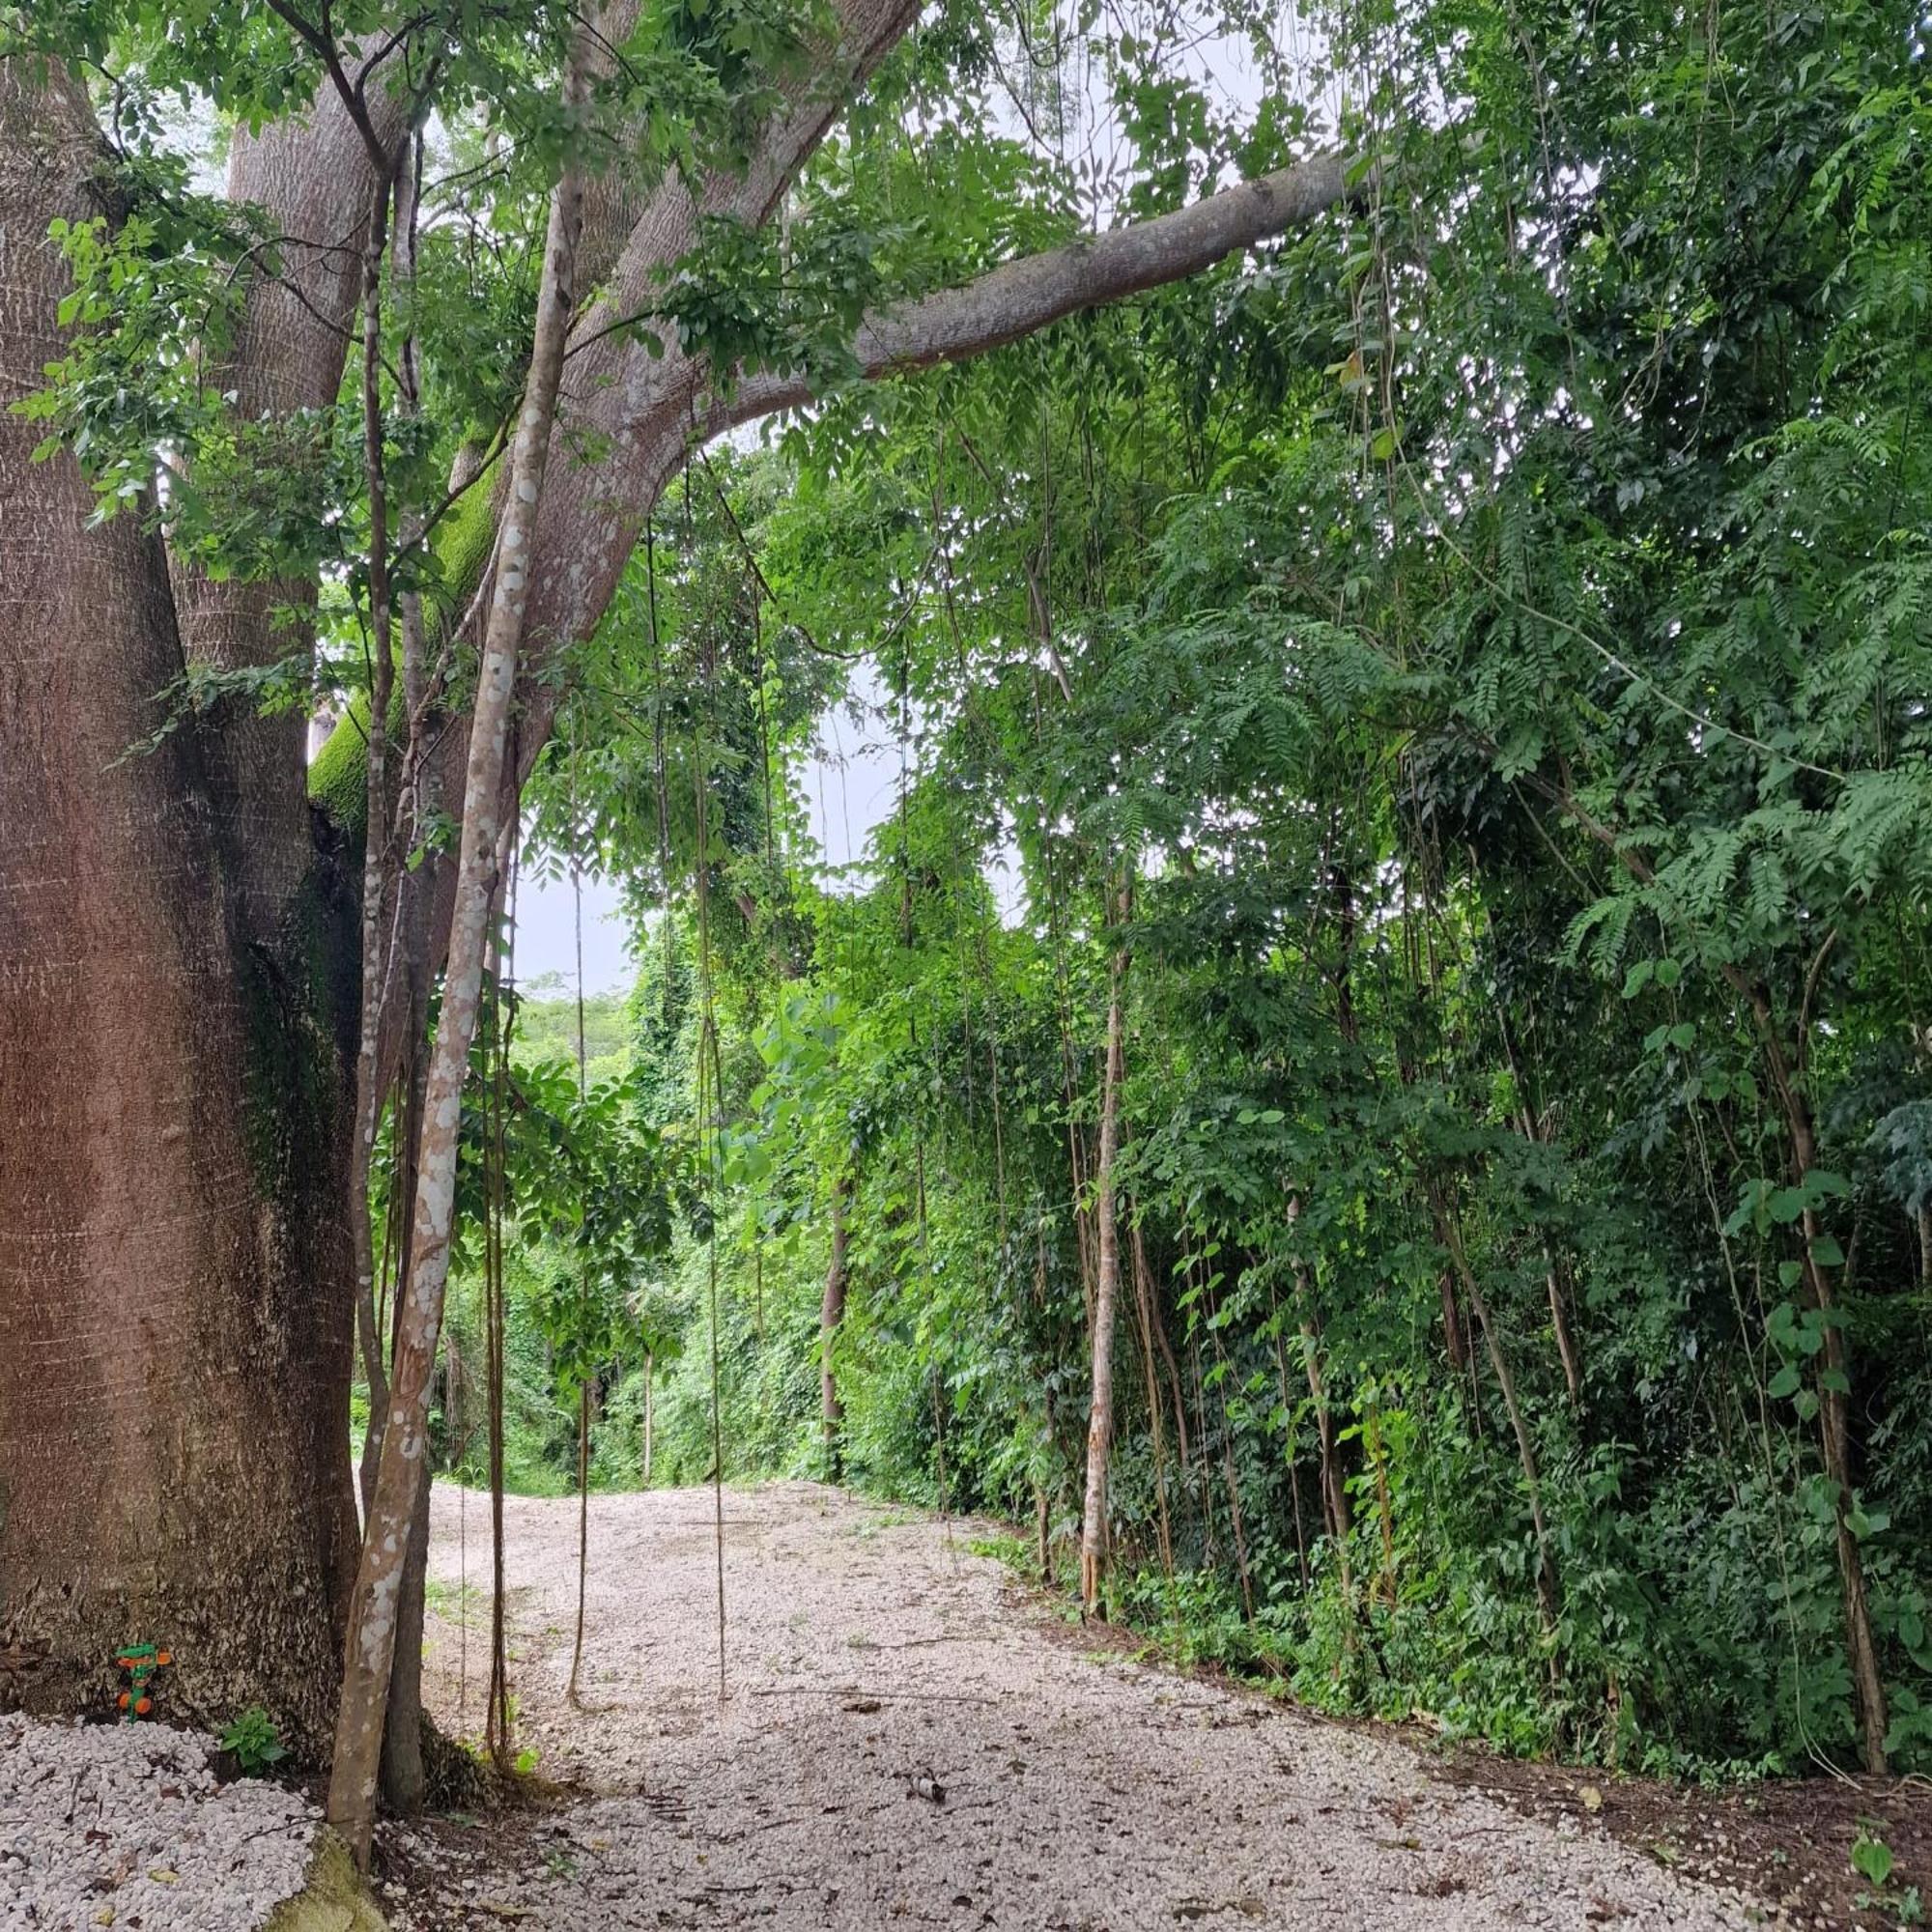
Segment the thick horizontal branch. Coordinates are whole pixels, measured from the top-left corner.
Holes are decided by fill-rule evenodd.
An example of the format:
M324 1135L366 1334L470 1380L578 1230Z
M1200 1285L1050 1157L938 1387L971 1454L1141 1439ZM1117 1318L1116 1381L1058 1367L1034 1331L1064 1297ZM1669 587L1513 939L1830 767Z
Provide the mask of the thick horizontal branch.
M1350 183L1351 161L1330 154L1206 197L1184 209L1002 265L968 285L942 291L861 326L853 346L862 375L877 379L960 360L1010 344L1065 317L1185 278L1236 251L1302 226L1360 191ZM788 372L750 376L699 413L704 436L812 400L814 389L804 373Z

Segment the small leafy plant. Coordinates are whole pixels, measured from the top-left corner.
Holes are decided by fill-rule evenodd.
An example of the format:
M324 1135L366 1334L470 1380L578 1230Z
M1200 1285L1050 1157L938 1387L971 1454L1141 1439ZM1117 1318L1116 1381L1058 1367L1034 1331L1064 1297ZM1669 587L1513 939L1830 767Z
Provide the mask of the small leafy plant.
M1884 1887L1891 1872L1894 1861L1889 1846L1867 1826L1862 1824L1850 1855L1853 1867L1875 1887Z
M288 1755L275 1722L260 1705L252 1705L230 1722L220 1738L222 1747L233 1754L244 1776L262 1776Z

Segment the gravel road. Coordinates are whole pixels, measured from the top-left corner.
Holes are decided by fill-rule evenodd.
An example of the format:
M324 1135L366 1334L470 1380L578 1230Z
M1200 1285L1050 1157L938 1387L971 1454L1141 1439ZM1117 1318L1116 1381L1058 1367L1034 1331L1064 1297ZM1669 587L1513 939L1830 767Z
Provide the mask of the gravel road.
M1253 1695L1146 1666L1053 1623L994 1561L969 1552L970 1528L888 1510L818 1486L788 1484L725 1493L725 1696L719 1694L715 1550L708 1491L595 1497L582 1711L565 1703L575 1600L576 1503L514 1498L508 1504L509 1615L521 1741L540 1751L539 1769L595 1794L528 1819L385 1831L398 1927L537 1926L570 1932L643 1927L878 1928L902 1924L1116 1932L1191 1924L1394 1932L1394 1928L1741 1926L1764 1918L1738 1894L1700 1888L1608 1838L1584 1812L1544 1825L1437 1777L1404 1743L1321 1721ZM479 1730L488 1624L486 1498L440 1487L435 1505L428 1701L445 1726Z
M277 1903L301 1888L319 1819L300 1796L278 1784L245 1778L218 1786L210 1767L213 1739L155 1724L64 1725L0 1716L0 1927L70 1932L113 1925L128 1932L253 1932Z

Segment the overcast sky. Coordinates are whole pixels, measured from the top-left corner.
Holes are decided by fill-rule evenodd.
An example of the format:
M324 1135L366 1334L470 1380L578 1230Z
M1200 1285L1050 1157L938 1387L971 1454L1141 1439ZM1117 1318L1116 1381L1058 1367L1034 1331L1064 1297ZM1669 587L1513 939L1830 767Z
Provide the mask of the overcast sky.
M838 868L864 858L870 835L895 810L898 766L895 743L869 710L856 723L843 706L827 713L820 727L827 754L810 760L802 777L802 790L810 810L811 831L827 867ZM576 990L575 895L569 880L542 881L526 875L519 884L516 967L524 985L549 973L558 975L565 992ZM591 993L628 989L637 968L630 954L630 932L614 884L587 874L582 881L584 991ZM868 665L855 671L855 683L868 701L880 696Z

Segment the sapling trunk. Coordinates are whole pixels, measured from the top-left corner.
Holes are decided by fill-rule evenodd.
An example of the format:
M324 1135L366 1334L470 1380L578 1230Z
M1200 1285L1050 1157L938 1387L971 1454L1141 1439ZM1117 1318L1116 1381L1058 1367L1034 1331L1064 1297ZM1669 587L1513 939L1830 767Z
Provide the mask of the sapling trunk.
M1864 1769L1875 1776L1889 1772L1887 1700L1878 1659L1857 1534L1852 1527L1853 1492L1849 1416L1849 1376L1841 1323L1828 1268L1818 1256L1823 1234L1814 1209L1807 1205L1801 1215L1802 1277L1807 1297L1820 1319L1824 1343L1817 1358L1818 1419L1822 1458L1833 1492L1834 1531L1848 1655L1861 1724ZM1802 1191L1816 1165L1816 1142L1809 1105L1777 1034L1768 994L1753 984L1747 989L1790 1142L1792 1182Z
M1165 1431L1151 1338L1155 1317L1151 1283L1139 1220L1133 1219L1131 1229L1136 1292L1155 1479L1161 1554L1164 1574L1171 1592L1174 1580L1174 1555L1167 1489Z
M1539 1610L1546 1636L1553 1639L1556 1631L1557 1584L1553 1549L1545 1516L1540 1477L1533 1441L1519 1401L1508 1357L1467 1257L1459 1225L1443 1198L1440 1187L1432 1179L1428 1185L1439 1239L1449 1254L1466 1301L1475 1315L1518 1446L1520 1462L1529 1503L1538 1554L1536 1581Z
M397 1631L398 1598L417 1488L427 1456L427 1396L440 1326L454 1214L461 1099L476 1020L497 871L510 708L528 590L529 540L542 496L565 341L575 302L575 256L582 223L582 175L575 157L567 158L552 202L529 377L513 454L472 713L458 869L440 1017L429 1071L412 1240L410 1280L378 1474L352 1606L327 1813L362 1868L369 1861L384 1716ZM589 33L575 33L564 88L566 106L574 111L582 99Z
M647 1350L644 1362L641 1429L641 1486L646 1489L650 1488L652 1476L654 1408L654 1356Z
M1120 1245L1116 1212L1115 1171L1120 1136L1121 1091L1123 1078L1123 1007L1127 955L1124 945L1115 952L1111 976L1094 1208L1097 1252L1091 1344L1092 1377L1081 1569L1083 1605L1090 1616L1104 1616L1103 1589L1108 1552L1108 1479L1113 1422L1113 1343L1120 1276ZM1129 911L1129 888L1122 886L1119 903L1122 923Z
M1295 1284L1305 1375L1317 1422L1320 1486L1327 1529L1335 1551L1345 1608L1352 1630L1354 1600L1350 1545L1351 1528L1350 1506L1340 1467L1338 1440L1321 1368L1321 1338L1320 1321L1305 1265L1297 1253L1290 1260ZM1291 1226L1299 1219L1299 1197L1291 1196L1287 1207Z
M369 1201L374 1149L385 1086L379 1061L386 989L390 981L394 949L385 943L384 919L390 895L392 843L388 836L388 718L394 672L382 396L382 280L389 225L393 170L379 177L372 198L364 242L362 274L362 413L365 475L369 500L369 697L365 776L367 805L361 911L361 992L349 1212L355 1255L357 1333L370 1404L370 1434L361 1462L361 1501L366 1520L372 1501L376 1459L368 1452L389 1405L375 1301L375 1246Z
M836 1351L846 1301L848 1238L847 1210L851 1183L848 1170L842 1164L835 1179L831 1202L831 1248L821 1301L820 1321L821 1419L827 1470L830 1481L838 1483L842 1475L842 1405L837 1382Z

